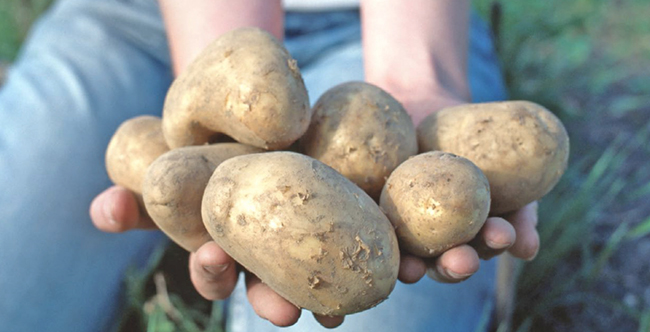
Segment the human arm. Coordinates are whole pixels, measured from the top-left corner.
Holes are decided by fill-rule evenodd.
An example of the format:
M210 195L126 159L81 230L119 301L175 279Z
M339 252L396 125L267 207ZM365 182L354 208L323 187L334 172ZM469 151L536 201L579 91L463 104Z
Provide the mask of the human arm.
M262 28L282 41L284 32L284 12L280 0L242 0L238 1L226 0L193 0L189 1L167 0L159 0L162 15L167 35L174 73L177 76L206 46L220 35L226 32L237 28L250 26Z
M416 124L433 111L447 106L469 102L470 94L467 78L467 67L469 12L469 0L414 0L400 1L378 0L362 0L362 25L365 75L368 82L378 85L402 102Z
M362 24L365 72L366 80L386 90L402 103L417 126L428 114L443 108L470 102L470 95L467 71L469 16L469 0L415 0L399 1L377 0L362 0ZM409 255L403 255L400 270L400 280L409 283L418 281L428 269L429 275L437 280L445 282L456 282L464 280L478 270L480 263L479 258L488 259L506 250L523 259L533 259L539 247L539 238L535 228L537 220L536 202L518 211L502 217L490 217L473 243L451 249L434 261L426 261Z

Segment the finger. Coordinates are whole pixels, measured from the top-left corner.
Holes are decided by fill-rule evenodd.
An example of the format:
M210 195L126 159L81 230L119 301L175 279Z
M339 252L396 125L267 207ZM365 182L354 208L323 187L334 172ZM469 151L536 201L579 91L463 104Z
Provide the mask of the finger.
M509 222L502 218L496 217L492 217L487 219L481 230L474 239L469 244L474 247L481 259L487 260L504 252L514 244L516 240L516 233L514 227Z
M528 220L532 225L536 227L538 222L538 202L534 201L526 205L520 209L516 211L507 214L502 217L511 222L515 220Z
M539 234L538 233L536 227L538 221L537 206L537 202L534 202L515 212L505 216L505 217L513 226L517 235L516 236L516 240L512 247L510 247L508 251L515 257L527 260L531 260L535 258L539 250L540 244Z
M91 218L95 226L99 229L106 232L122 232L137 228L144 229L152 229L156 227L152 220L141 210L136 197L130 190L120 186L112 186L97 196L91 204L90 211Z
M339 326L343 323L344 320L344 316L329 316L314 314L315 319L323 326L327 328L335 328Z
M265 319L277 326L283 327L290 326L296 323L299 318L301 313L300 309L283 298L270 288L254 275L247 273L246 276L247 291L248 299L254 310L260 317Z
M238 273L235 261L214 242L210 241L201 246L196 252L191 254L189 264L191 281L199 293L208 300L219 300L224 299L230 296L236 285Z
M421 259L411 255L405 254L401 256L398 275L398 279L402 282L406 284L410 284L414 283L418 281L425 275L426 271L426 266L425 262Z
M434 280L445 283L457 283L467 279L479 269L480 263L477 252L470 245L461 245L445 252L435 260L430 263L427 269L427 275Z

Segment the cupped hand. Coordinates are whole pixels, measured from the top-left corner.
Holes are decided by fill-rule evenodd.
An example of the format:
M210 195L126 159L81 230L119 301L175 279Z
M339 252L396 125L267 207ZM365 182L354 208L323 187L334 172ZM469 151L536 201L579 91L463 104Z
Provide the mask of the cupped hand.
M489 217L486 222L474 240L467 244L452 248L433 260L427 260L404 254L400 263L399 279L405 283L414 283L421 279L425 274L437 281L448 283L455 283L463 281L478 271L480 264L480 259L489 259L506 251L518 258L526 260L533 260L539 249L539 236L536 229L537 219L537 201L527 205L519 210L500 217Z
M190 256L190 273L192 281L199 293L204 297L211 300L216 300L228 298L235 287L240 268L233 259L224 252L216 243L211 241L206 243ZM291 326L300 318L301 310L279 295L254 275L246 272L247 297L256 314L277 326ZM333 328L342 324L344 317L340 316L324 316L315 314L314 316L319 323L325 327Z
M531 261L536 255L539 249L539 235L536 228L538 218L537 213L537 202L532 202L519 210L502 216L493 216L488 218L482 228L473 241L467 244L452 248L435 259L423 259L404 253L400 262L399 279L405 283L413 283L419 281L425 274L437 281L447 283L457 283L465 280L478 271L481 259L488 260L506 251L518 258ZM467 103L463 98L458 98L463 93L452 93L444 89L439 89L434 93L419 92L415 90L407 91L398 89L391 91L392 87L386 86L388 90L401 102L410 115L416 126L430 114L435 111L445 108Z
M214 242L210 241L206 243L195 252L190 254L189 265L191 280L198 292L208 300L223 300L230 296L236 285L240 270L238 264ZM90 208L90 216L95 226L102 231L114 233L123 232L135 229L156 229L155 224L141 208L135 195L125 187L113 186L98 195L93 201ZM301 310L280 296L251 273L246 273L247 296L255 312L261 317L278 326L289 326L295 324L300 316ZM321 325L328 328L332 328L341 325L345 317L339 316L334 317L314 315Z

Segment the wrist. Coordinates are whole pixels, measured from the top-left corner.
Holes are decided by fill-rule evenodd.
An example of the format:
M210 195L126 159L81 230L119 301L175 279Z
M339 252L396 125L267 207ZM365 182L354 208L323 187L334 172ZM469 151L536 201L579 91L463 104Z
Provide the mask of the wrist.
M467 72L469 13L469 0L441 0L437 1L423 0L396 1L382 0L362 0L362 31L365 78L368 82L381 87L403 104L415 121L426 111L431 112L443 107L471 101Z
M470 102L471 98L469 84L466 78L460 79L450 79L448 75L439 73L438 71L427 64L419 66L415 65L410 68L401 68L407 70L401 70L396 66L392 66L392 73L374 73L366 68L366 81L383 89L392 95L400 101L405 101L409 99L437 97L442 100L454 100L460 103L465 103ZM463 71L461 74L466 75Z
M434 73L409 77L402 75L393 75L377 76L367 75L367 81L383 89L400 102L411 117L416 126L428 115L441 109L470 102L470 94L468 84L458 85L445 85L444 82L436 78Z

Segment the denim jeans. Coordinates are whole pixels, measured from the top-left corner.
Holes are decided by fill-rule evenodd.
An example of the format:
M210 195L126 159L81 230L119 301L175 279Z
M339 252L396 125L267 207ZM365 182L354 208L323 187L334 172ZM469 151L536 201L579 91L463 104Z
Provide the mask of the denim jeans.
M92 198L110 185L104 166L104 153L111 135L123 120L142 114L160 115L165 94L172 80L168 48L159 11L154 0L59 0L36 24L0 91L0 326L9 331L105 331L114 324L118 316L124 273L127 268L144 264L154 248L166 239L158 231L134 231L123 234L102 233L93 227L87 212ZM442 331L471 331L492 300L494 283L494 262L483 262L479 274L458 285L440 285L426 278L414 285L399 284L389 299L374 309L348 317L341 328L350 330L429 331L433 327ZM358 13L354 11L316 13L289 13L286 19L286 45L301 67L312 102L324 91L339 82L363 79ZM469 70L470 84L475 101L505 99L505 91L488 32L484 23L473 16ZM254 315L239 285L229 304L229 329L233 331L272 331L274 327ZM305 313L293 330L315 330L316 322Z

